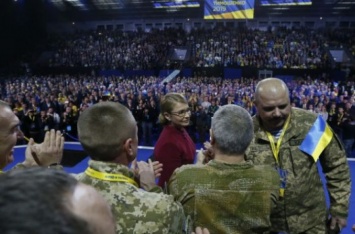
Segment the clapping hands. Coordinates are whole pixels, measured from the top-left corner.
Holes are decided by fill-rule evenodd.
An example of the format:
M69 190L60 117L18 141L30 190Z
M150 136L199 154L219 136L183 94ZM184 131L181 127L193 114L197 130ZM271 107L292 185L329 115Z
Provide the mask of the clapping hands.
M26 166L36 166L34 165L43 166L49 166L53 164L57 164L61 162L63 156L64 142L64 138L60 131L56 131L53 129L45 133L44 141L40 144L35 143L33 139L31 138L26 149L25 156L26 158L23 164Z

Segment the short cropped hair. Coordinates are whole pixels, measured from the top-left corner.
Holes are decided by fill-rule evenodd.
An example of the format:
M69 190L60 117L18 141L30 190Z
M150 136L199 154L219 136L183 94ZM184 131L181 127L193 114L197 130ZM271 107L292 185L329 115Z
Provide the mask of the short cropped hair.
M170 123L170 121L165 118L164 113L171 113L173 110L177 102L178 103L188 104L188 103L185 97L181 94L172 92L173 93L167 93L162 99L160 103L160 108L159 121L162 125L166 125Z
M135 119L129 109L120 103L112 102L100 102L90 107L83 111L78 120L78 135L80 143L82 144L83 148L89 155L92 159L102 161L111 161L117 157L123 150L123 144L128 138L137 139L137 127Z
M222 106L217 110L213 116L211 123L211 127L216 146L223 154L230 155L239 155L244 154L246 150L250 144L253 138L253 124L252 119L249 113L243 108L236 105L231 104Z
M31 169L16 170L0 175L0 212L1 234L47 234L51 233L62 234L69 234L90 233L89 224L85 221L73 213L68 205L68 194L72 194L75 188L78 183L76 179L63 171L50 169L38 168L29 168Z

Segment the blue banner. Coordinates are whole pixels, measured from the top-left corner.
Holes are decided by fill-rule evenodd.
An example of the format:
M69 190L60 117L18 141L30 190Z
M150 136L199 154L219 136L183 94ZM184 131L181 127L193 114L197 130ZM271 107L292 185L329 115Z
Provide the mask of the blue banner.
M205 0L204 15L204 19L253 19L254 17L254 0Z

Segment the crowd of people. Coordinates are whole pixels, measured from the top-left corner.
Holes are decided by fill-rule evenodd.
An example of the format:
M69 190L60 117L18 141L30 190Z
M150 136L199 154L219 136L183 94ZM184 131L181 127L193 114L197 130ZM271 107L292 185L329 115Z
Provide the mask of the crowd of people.
M193 29L188 32L180 28L152 29L148 32L141 30L134 32L123 32L119 30L95 30L66 35L53 35L49 41L50 46L53 55L46 64L51 67L94 67L102 69L138 70L169 66L172 62L170 51L175 48L188 48L190 56L183 62L192 67L239 66L252 66L258 68L305 68L309 69L320 68L332 68L332 58L329 52L329 48L348 48L352 53L354 45L353 39L355 31L351 30L335 30L317 29L311 30L307 28L291 29L280 27L270 30L261 30L257 29L216 27L212 29Z
M257 112L254 102L255 86L259 79L253 78L229 79L223 79L219 77L196 77L190 78L178 77L167 83L163 83L163 78L155 77L136 77L132 78L110 77L57 75L57 76L27 76L4 80L1 85L1 98L9 103L21 122L21 129L27 138L33 138L35 142L42 142L46 131L53 128L64 132L67 141L77 141L77 120L81 113L86 109L96 103L108 100L121 103L130 109L138 124L140 144L150 146L154 145L162 129L164 124L159 123L159 118L161 102L165 94L174 92L183 94L191 113L190 120L186 127L191 139L196 143L204 143L208 138L208 132L213 114L217 111L219 107L228 104L235 104L244 108L253 116ZM305 77L287 82L290 92L291 105L319 114L324 118L344 142L349 157L352 157L352 148L354 141L354 112L355 106L354 99L355 81L335 83L326 79Z
M1 232L5 234L46 233L70 234L173 233L203 234L216 233L270 233L300 233L313 234L338 233L348 225L349 207L351 180L347 157L352 157L355 138L355 81L334 81L326 75L315 77L306 76L289 79L244 77L237 79L226 79L219 77L177 77L169 81L153 76L141 76L129 77L67 74L42 76L28 75L0 79L0 213ZM80 67L127 70L145 70L169 66L171 48L187 48L191 54L187 62L191 67L248 66L259 68L330 68L332 63L329 48L347 47L354 54L354 31L299 28L295 29L279 28L263 30L255 29L217 27L213 29L193 29L189 32L172 28L132 32L123 32L119 30L98 30L65 35L52 35L47 44L54 55L46 62L49 67ZM65 141L78 141L90 158L87 168L82 173L70 175L64 172L61 163ZM25 159L6 172L1 171L13 161L15 144L27 144ZM138 145L154 146L154 153L147 162L137 161ZM196 152L196 143L204 144L204 148ZM330 195L329 208L326 204L325 193ZM325 187L319 173L325 174Z
M65 223L72 221L72 225L62 225L69 229L68 233L81 233L76 230L81 229L88 233L112 233L114 220L116 233L190 233L195 227L197 232L201 232L200 226L208 227L202 232L243 233L277 233L281 231L288 233L324 233L343 229L347 223L351 181L345 152L336 133L325 130L327 137L316 152L310 152L302 146L309 136L316 134L312 127L321 123L330 129L322 117L308 111L292 107L289 88L281 79L270 78L256 82L254 97L257 114L252 118L249 112L244 108L234 104L229 104L219 107L211 120L209 153L199 151L197 165L183 165L176 169L169 181L167 195L156 183L155 178L160 176L165 164L135 161L138 147L138 128L132 112L124 105L111 101L102 101L87 108L78 118L77 127L80 143L91 158L88 168L82 173L75 176L84 186L67 177L68 184L58 181L58 186L64 187L57 192L68 196L64 201L72 205L63 206L63 198L47 199L46 193L38 196L39 202L49 206L55 204L64 212L55 214ZM26 159L2 179L0 190L17 183L19 188L23 178L35 175L41 177L52 174L39 169L33 170L25 169L33 166L58 167L62 155L64 139L60 132L52 129L46 132L43 143L34 143L32 137L26 151ZM7 166L13 156L13 147L20 135L19 120L8 104L0 101L1 113L1 167ZM169 93L162 97L170 108L164 109L163 115L175 128L177 119L171 120L177 113L185 114L178 117L181 124L189 121L190 111L185 97L181 94ZM319 159L327 179L327 184L325 188L331 197L329 212L325 205L324 190L319 176L317 163ZM33 226L20 221L18 227L8 223L8 234L13 230L32 230ZM6 222L8 215L13 209L0 204L2 222ZM97 210L108 216L106 226L97 221ZM12 204L23 205L24 199L15 192ZM96 197L93 203L79 204L78 200L86 200L85 196ZM56 225L51 223L43 229L50 230ZM30 186L39 186L43 180L39 180ZM109 204L111 208L109 213L105 204ZM41 210L34 208L33 214ZM19 219L30 214L24 213ZM72 215L63 219L67 213ZM38 190L29 188L34 193ZM16 172L21 169L26 172Z
M196 165L181 165L168 180L168 194L164 194L162 188L156 185L155 179L161 175L166 163L136 161L138 145L138 129L135 118L127 106L114 101L102 101L89 107L80 114L77 123L79 140L91 159L87 168L83 173L74 175L83 185L59 173L55 175L45 169L27 169L34 166L58 168L63 152L63 137L60 131L51 130L46 132L43 143L35 143L31 138L25 153L26 159L2 178L0 189L4 191L0 196L7 196L11 186L19 187L30 174L39 180L30 186L31 193L41 192L41 196L34 196L43 206L34 207L29 214L21 211L20 220L39 212L47 212L39 207L56 206L62 211L53 216L45 216L51 224L43 227L43 233L55 227L52 220L62 220L62 228L67 228L67 233L112 233L114 228L117 233L192 233L193 228L198 233L280 233L315 233L340 232L347 224L351 183L346 154L338 137L322 117L304 109L292 107L289 87L281 79L269 78L258 81L255 86L254 100L257 113L253 118L246 109L234 104L229 104L219 107L211 120L210 143L207 150L198 152ZM0 101L0 133L1 146L0 151L2 168L8 164L13 156L13 148L21 133L19 119L8 104ZM168 93L162 99L169 107L161 113L172 127L177 127L176 122L187 123L191 115L186 99L182 94ZM40 191L53 188L49 186L37 190L31 187L41 186L46 175L58 177L58 194L48 196ZM35 227L19 220L20 225L7 224L7 234L14 230L30 231ZM12 205L26 205L21 192L13 192ZM327 185L323 188L318 171L317 160L321 165L327 179ZM318 130L327 135L320 145L306 139L319 136ZM324 188L331 195L330 207L327 211L324 194ZM78 202L85 195L98 198L93 202ZM0 202L0 211L9 212L8 206ZM104 215L106 224L99 222L98 213ZM310 145L317 145L317 150L309 152ZM0 216L2 222L7 222L8 216ZM176 120L171 119L178 113ZM202 230L199 226L208 227ZM69 205L63 206L63 201Z

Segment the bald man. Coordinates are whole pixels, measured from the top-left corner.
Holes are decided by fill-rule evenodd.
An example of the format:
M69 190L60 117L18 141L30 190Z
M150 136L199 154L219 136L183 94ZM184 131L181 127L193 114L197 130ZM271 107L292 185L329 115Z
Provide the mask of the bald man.
M278 170L280 178L279 200L271 215L272 229L275 233L282 231L289 233L325 234L327 229L342 229L346 224L348 213L350 190L350 175L345 152L340 141L327 124L318 119L316 114L300 109L291 107L288 88L282 80L275 78L269 78L261 81L257 84L255 94L255 103L258 113L253 117L254 125L254 138L250 146L246 159L250 159L256 164L267 164L275 166ZM304 141L307 136L308 149L312 148L309 139L316 136L311 128L319 125L325 127L327 135L325 146L316 152L311 152L305 147ZM327 191L330 195L331 207L327 210L322 183L318 171L317 162L319 161L327 179ZM329 225L326 225L329 213L331 217Z

